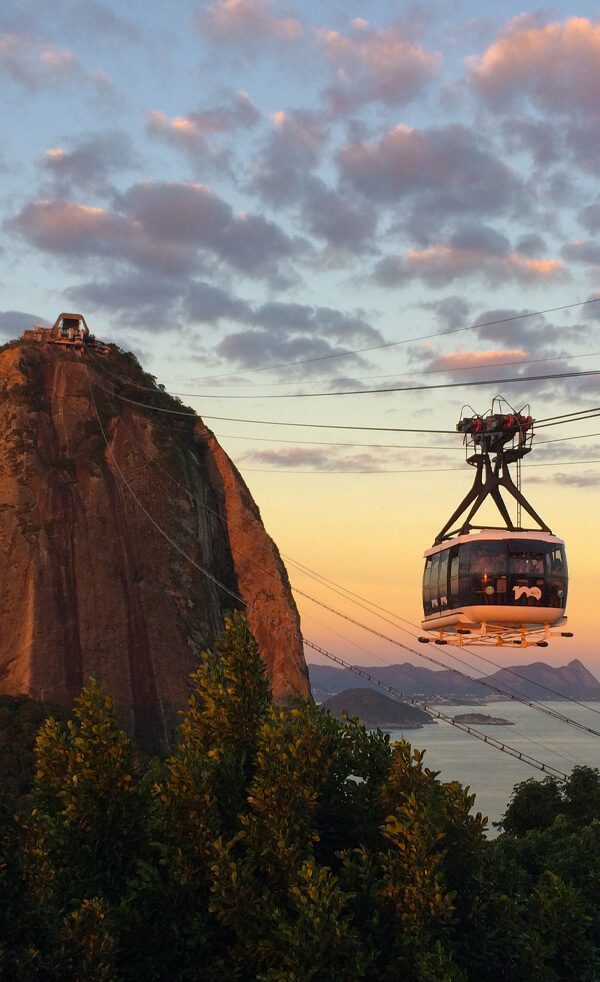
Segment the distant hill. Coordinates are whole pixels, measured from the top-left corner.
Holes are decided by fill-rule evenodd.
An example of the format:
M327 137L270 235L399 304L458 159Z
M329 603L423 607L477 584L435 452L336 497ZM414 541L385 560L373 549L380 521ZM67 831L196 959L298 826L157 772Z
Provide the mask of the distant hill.
M352 688L343 691L326 700L321 706L340 718L345 710L350 716L357 716L363 724L369 727L414 729L421 728L423 724L433 722L429 714L406 703L392 699L377 691L369 688Z
M600 681L576 658L565 666L555 668L542 662L535 662L501 669L490 676L484 676L483 680L516 693L524 697L549 700L572 699L591 701L600 701ZM436 671L407 663L383 667L363 666L363 669L383 683L392 686L407 695L444 698L458 702L490 699L495 694L477 681L471 681L446 670ZM314 664L308 664L313 694L317 701L322 701L346 689L352 688L357 677L349 670ZM377 689L376 684L364 683L368 688ZM541 689L536 683L546 687Z

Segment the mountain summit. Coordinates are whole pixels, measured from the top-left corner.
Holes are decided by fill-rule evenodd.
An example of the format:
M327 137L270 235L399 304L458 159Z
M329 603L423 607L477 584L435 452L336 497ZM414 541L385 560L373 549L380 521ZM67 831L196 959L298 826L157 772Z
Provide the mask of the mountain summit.
M116 699L128 730L148 745L165 749L188 692L188 677L202 649L212 645L227 609L241 606L236 596L248 603L247 617L263 656L276 701L283 705L311 693L301 644L299 618L279 551L264 529L259 512L241 476L202 420L167 394L141 368L135 358L112 345L101 355L75 351L52 344L29 341L7 345L0 355L0 694L22 694L69 706L91 674L99 677Z

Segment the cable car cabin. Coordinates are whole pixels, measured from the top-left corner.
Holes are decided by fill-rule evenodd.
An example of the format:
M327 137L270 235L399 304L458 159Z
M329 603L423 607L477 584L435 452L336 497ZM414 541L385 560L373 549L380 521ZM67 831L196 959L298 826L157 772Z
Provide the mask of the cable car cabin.
M545 630L564 623L568 583L566 557L563 541L552 534L540 531L489 530L461 535L427 550L423 584L424 629L457 635L503 635L511 631L524 637L527 632Z

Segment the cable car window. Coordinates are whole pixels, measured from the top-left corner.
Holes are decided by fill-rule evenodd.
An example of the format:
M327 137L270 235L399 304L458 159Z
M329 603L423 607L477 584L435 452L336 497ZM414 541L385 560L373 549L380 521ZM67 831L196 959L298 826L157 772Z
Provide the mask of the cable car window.
M545 556L543 552L523 549L519 551L511 551L510 560L510 573L531 576L535 575L539 576L544 574L545 570Z
M432 557L427 557L424 573L423 584L423 598L426 610L430 608L431 594L431 583L432 561Z
M431 582L431 604L434 609L439 609L438 578L438 574L440 562L440 553L438 553L432 557Z
M551 549L547 555L548 573L561 574L566 577L567 575L567 569L565 553L563 547L556 547Z
M438 592L437 594L440 603L440 607L448 607L448 572L449 550L439 553L438 577L437 588Z
M450 552L450 566L449 570L450 574L450 579L449 583L450 591L450 605L452 606L458 602L459 588L459 551L458 547L454 547Z

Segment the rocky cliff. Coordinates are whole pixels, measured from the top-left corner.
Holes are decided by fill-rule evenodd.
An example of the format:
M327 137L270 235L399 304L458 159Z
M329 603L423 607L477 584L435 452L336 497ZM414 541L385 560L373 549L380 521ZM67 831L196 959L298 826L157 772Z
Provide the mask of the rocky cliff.
M299 632L299 618L279 552L263 527L258 509L236 468L198 417L177 415L182 406L158 388L133 359L113 347L107 356L80 355L50 344L32 342L9 346L0 355L0 694L27 694L35 698L68 706L91 674L98 675L117 701L128 729L147 745L168 747L177 715L188 694L188 677L201 650L210 645L222 627L223 611L240 605L225 588L248 603L247 615L262 652L276 701L285 704L310 692Z

